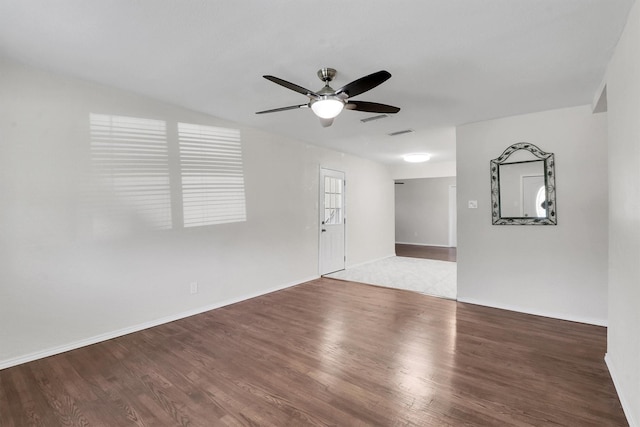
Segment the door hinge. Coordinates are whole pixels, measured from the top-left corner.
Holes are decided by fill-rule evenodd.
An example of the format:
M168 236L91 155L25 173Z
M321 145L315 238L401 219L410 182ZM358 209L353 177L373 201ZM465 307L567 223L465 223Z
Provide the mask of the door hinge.
M346 262L346 255L343 257L345 262Z

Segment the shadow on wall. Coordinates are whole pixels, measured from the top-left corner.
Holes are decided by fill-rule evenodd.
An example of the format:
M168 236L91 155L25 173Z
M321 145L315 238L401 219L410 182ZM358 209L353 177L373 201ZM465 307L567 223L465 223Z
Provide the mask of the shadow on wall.
M92 178L87 194L91 220L91 232L94 237L107 239L122 237L136 230L167 230L246 221L246 208L240 130L185 123L170 123L160 120L99 114L90 114L90 139ZM169 136L177 134L177 139Z

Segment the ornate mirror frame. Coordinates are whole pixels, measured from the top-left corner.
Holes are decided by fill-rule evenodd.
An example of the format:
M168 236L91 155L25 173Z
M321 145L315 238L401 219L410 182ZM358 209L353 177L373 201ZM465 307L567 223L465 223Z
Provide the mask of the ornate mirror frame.
M557 225L556 193L555 184L555 162L553 153L546 153L533 144L524 142L520 142L510 146L497 158L490 161L491 179L491 191L492 225ZM512 154L519 150L524 150L529 152L536 158L543 161L545 186L546 192L546 217L501 217L500 192L500 165L519 163L521 162L509 162L508 159Z

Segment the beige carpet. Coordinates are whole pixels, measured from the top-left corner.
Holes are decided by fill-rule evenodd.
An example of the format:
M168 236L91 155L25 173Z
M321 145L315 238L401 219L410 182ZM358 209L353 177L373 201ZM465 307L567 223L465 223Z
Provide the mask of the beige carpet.
M456 300L457 292L457 264L453 262L395 256L387 258L326 275L326 277L414 291L429 295Z

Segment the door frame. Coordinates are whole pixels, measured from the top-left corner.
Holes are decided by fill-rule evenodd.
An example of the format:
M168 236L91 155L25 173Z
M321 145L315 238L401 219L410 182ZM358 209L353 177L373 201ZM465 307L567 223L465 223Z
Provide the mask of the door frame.
M448 195L449 197L449 247L457 247L457 185L455 184L453 185L449 185Z

